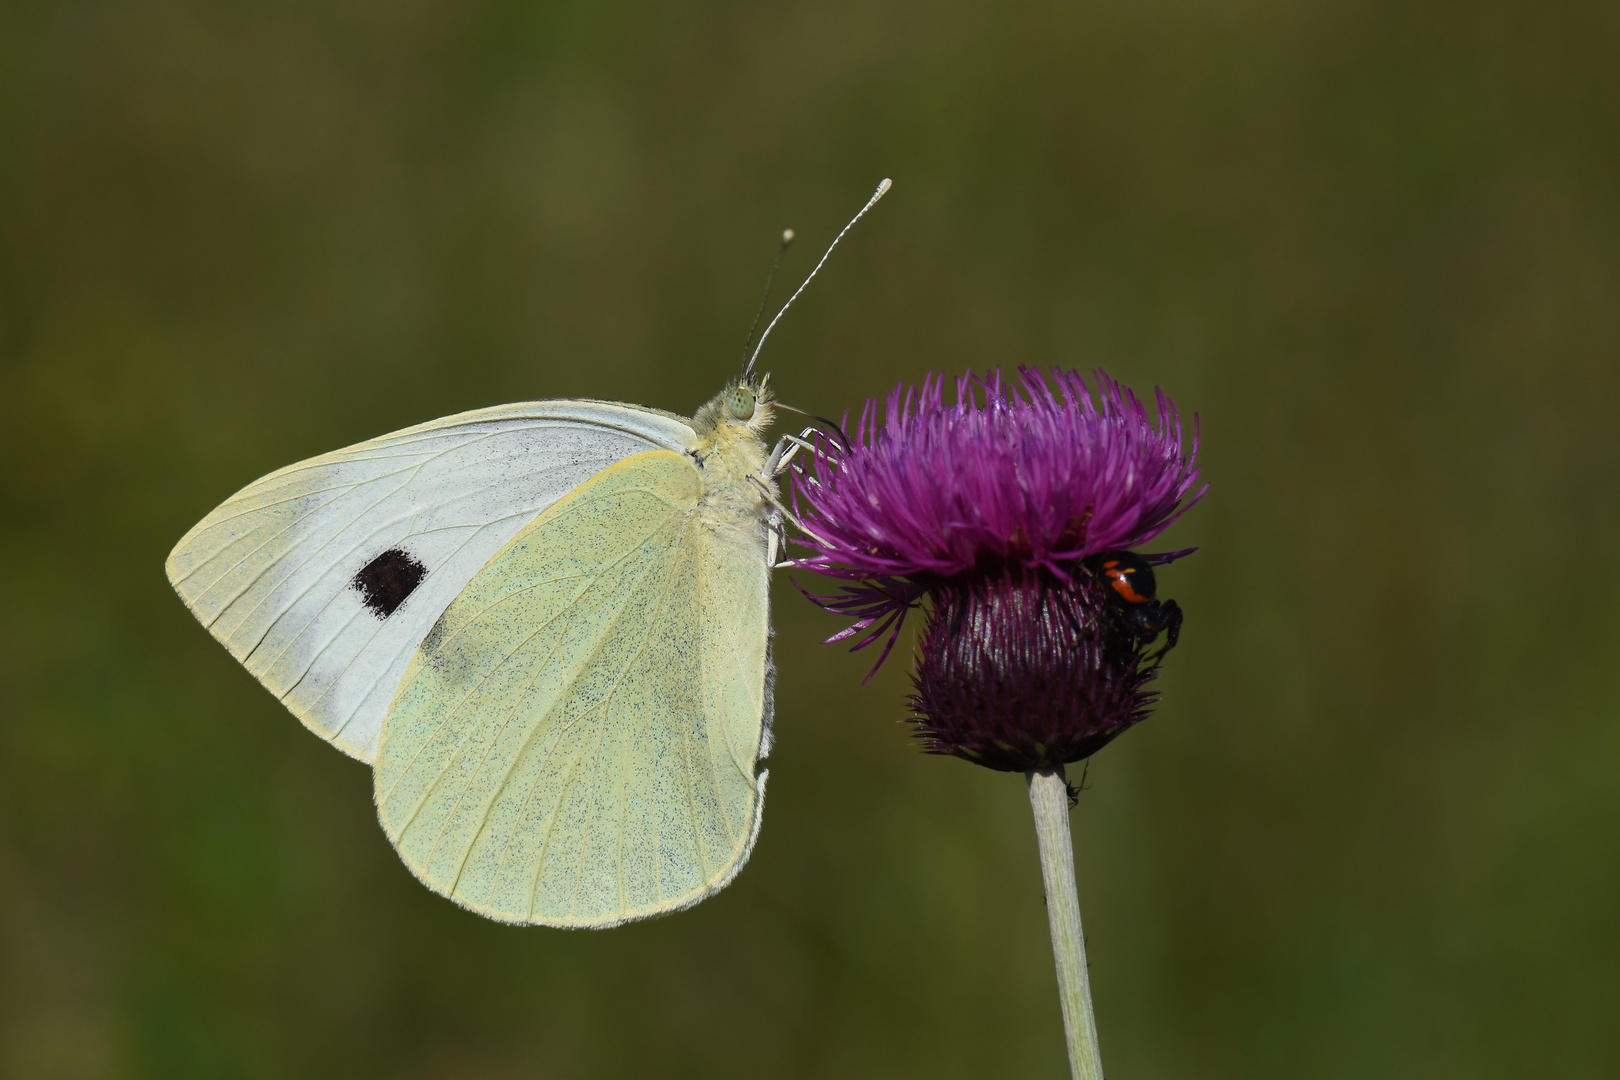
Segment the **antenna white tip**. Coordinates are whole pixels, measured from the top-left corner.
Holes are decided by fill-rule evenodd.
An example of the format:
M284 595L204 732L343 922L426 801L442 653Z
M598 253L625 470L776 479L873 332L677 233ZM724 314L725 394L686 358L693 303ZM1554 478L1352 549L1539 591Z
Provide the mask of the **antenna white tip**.
M892 187L892 180L884 177L873 195L835 237L816 265L767 326L744 368L745 375L751 372L763 347L773 328L817 274L840 242L853 227ZM791 241L792 233L790 229L784 231L783 238L784 247Z

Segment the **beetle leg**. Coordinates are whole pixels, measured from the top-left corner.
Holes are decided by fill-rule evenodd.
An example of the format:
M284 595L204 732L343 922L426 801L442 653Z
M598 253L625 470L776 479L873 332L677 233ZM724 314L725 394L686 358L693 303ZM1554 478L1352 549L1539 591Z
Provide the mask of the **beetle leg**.
M1175 600L1165 600L1159 606L1155 629L1162 629L1165 634L1165 641L1154 655L1152 664L1156 667L1168 651L1175 647L1178 641L1184 615Z

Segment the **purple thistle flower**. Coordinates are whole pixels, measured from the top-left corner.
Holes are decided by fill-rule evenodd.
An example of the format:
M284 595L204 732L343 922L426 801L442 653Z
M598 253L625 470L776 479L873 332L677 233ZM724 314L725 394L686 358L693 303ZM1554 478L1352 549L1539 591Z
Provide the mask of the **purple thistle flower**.
M1154 539L1198 499L1197 434L1184 452L1179 418L1169 398L1156 390L1157 424L1135 395L1098 371L1096 399L1077 371L1020 369L1015 384L1005 384L1000 371L958 378L956 403L944 404L944 376L929 375L920 388L898 386L883 406L869 400L851 439L818 438L809 463L793 469L793 500L808 554L794 564L849 582L838 595L808 598L855 621L828 642L857 637L856 649L887 639L873 671L888 657L909 609L930 598L911 701L916 727L930 752L955 755L996 769L1026 771L1082 760L1146 715L1155 696L1143 690L1180 626L1179 607L1155 599L1151 564L1167 562L1188 552L1140 557L1127 552ZM1162 630L1167 644L1150 657L1146 648Z

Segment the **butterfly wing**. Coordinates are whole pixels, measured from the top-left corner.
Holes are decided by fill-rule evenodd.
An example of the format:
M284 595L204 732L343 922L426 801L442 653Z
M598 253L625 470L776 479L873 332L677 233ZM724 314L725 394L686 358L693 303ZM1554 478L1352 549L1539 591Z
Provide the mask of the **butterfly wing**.
M176 546L166 563L169 579L200 622L307 726L353 756L372 762L384 717L408 663L441 614L481 568L539 513L599 471L631 455L655 449L684 450L694 443L690 425L666 414L610 403L562 401L510 405L464 413L394 433L282 469L244 488L203 519Z
M566 926L605 926L686 906L724 886L745 861L757 834L765 774L754 775L769 707L766 538L762 527L711 528L697 512L702 480L691 459L665 451L624 459L552 506L492 559L450 606L411 664L386 720L374 775L380 820L405 862L429 887L486 916L508 921Z

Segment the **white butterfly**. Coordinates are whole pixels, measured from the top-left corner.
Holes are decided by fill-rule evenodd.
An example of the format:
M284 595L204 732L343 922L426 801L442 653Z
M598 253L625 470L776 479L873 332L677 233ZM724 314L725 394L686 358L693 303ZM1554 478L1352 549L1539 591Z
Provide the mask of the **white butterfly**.
M638 406L591 401L521 403L464 413L403 430L282 469L232 495L181 539L168 559L167 575L186 604L217 639L314 732L371 765L380 822L406 864L430 888L483 915L515 923L602 927L685 907L724 887L746 861L759 830L772 711L767 587L782 518L775 480L799 440L762 441L775 412L768 377L745 373L689 419ZM885 180L856 221L890 186Z

